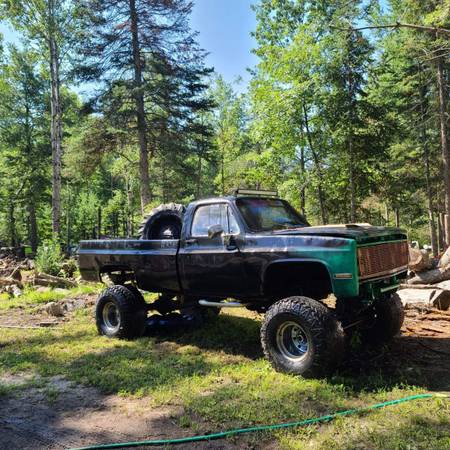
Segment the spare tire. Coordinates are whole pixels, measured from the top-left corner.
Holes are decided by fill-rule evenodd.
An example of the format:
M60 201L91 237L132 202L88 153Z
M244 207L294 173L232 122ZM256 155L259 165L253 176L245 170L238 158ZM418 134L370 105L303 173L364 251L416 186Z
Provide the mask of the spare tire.
M182 204L170 203L168 204L163 204L152 210L144 219L139 230L139 239L150 240L173 239L179 239L181 236L181 232L185 208Z

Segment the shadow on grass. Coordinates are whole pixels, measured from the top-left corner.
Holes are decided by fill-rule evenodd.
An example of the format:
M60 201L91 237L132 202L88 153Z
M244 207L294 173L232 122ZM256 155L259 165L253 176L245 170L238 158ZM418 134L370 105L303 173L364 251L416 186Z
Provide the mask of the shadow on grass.
M97 336L91 327L81 330L67 328L63 333L48 332L43 334L21 337L20 342L6 341L0 352L0 368L12 371L31 370L43 376L63 375L75 381L96 386L108 393L145 393L160 388L170 389L185 380L219 372L226 366L233 366L258 360L263 357L260 345L259 334L260 322L254 319L221 314L199 329L144 338L133 341L116 341ZM448 359L419 346L419 339L423 344L424 338L398 337L390 348L353 350L348 353L337 372L325 380L331 385L341 386L352 392L374 392L403 385L413 385L433 390L442 390L450 388L445 372L449 373ZM427 345L450 348L450 341L431 339Z
M230 355L240 355L250 359L255 359L263 357L260 341L260 325L259 321L249 318L227 315L223 314L212 319L198 329L176 333L168 332L159 333L156 337L158 342L169 341L181 345L194 345L202 349L227 353Z

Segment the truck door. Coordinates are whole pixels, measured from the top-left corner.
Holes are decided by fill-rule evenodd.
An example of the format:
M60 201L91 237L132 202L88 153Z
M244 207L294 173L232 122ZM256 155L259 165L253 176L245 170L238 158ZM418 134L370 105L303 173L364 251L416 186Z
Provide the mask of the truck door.
M186 229L180 243L179 262L181 281L185 293L189 295L215 297L239 296L244 293L245 283L243 257L238 248L240 231L238 224L229 205L225 203L202 204L196 207L190 220L186 220ZM213 238L208 237L209 227L218 225L223 229L224 233Z

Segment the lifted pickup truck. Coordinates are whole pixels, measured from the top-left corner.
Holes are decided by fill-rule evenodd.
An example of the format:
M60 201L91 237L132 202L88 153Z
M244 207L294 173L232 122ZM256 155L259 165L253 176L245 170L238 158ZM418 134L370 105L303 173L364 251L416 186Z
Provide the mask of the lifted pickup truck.
M107 274L114 284L101 294L96 305L96 321L99 332L110 337L129 338L141 336L145 331L148 311L155 310L161 315L190 314L228 307L242 306L265 314L261 329L261 341L265 355L276 369L306 376L319 376L329 372L342 356L345 336L357 329L362 340L386 341L400 331L404 316L401 302L394 294L401 279L406 276L408 260L407 238L403 230L359 224L312 226L284 200L260 192L238 193L232 196L206 199L191 203L186 209L176 204L163 205L152 212L144 224L139 239L81 241L79 249L79 263L82 276L87 280L101 280ZM154 303L147 304L139 290L160 294ZM334 293L335 306L331 307L322 301Z

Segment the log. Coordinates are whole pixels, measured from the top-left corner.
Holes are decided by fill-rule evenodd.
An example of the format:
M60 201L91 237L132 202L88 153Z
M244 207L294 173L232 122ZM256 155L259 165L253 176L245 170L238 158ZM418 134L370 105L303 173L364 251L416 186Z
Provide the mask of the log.
M450 265L447 266L418 273L412 278L407 281L407 285L426 284L433 284L441 282L450 279Z
M429 269L431 269L432 265L432 261L430 260L429 253L425 250L421 250L413 247L409 247L409 262L408 266L410 270L416 273Z
M429 305L432 299L436 294L436 289L431 288L425 289L416 289L411 288L407 289L398 290L395 295L399 297L404 307L405 306L411 304L423 303Z
M432 300L432 305L436 308L444 311L449 309L450 307L450 291L445 290L441 290L436 293Z
M43 273L37 273L34 277L33 284L43 286L57 287L64 288L72 288L77 286L77 283L73 281L68 279L47 274Z
M432 306L438 309L445 310L450 307L450 291L438 289L430 287L430 289L415 289L412 287L408 289L402 289L396 292L396 294L400 299L404 307L408 305L420 304L420 303Z

